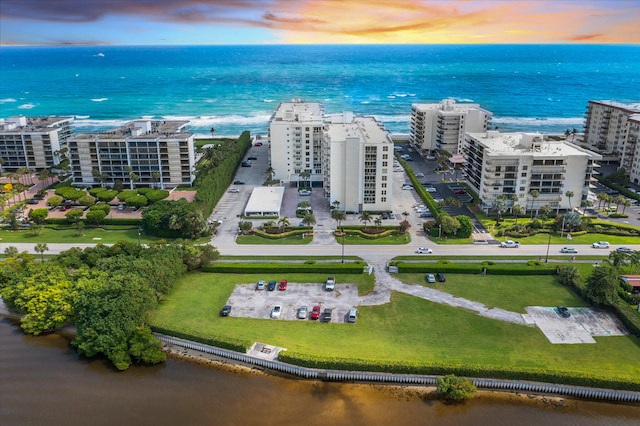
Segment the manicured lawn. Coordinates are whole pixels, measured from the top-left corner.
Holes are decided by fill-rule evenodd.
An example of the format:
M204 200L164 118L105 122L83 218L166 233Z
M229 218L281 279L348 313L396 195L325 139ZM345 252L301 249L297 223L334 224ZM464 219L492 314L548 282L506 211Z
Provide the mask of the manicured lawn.
M393 293L391 304L359 307L360 314L358 324L320 323L313 321L279 321L237 318L220 318L218 312L226 301L236 283L256 282L257 276L248 275L191 273L185 277L151 317L151 324L205 337L212 336L246 339L251 342L257 341L284 347L291 351L304 352L320 356L356 359L381 360L400 363L409 362L423 362L453 365L483 365L488 367L539 368L554 372L577 372L588 373L599 377L638 382L640 375L640 343L636 337L600 337L595 344L569 345L551 345L538 328L510 324L485 318L464 310L430 302L404 294ZM546 280L541 280L531 295L532 305L545 300L543 294L557 292L553 300L569 305L576 304L575 296L561 292ZM486 292L500 293L497 288L489 287ZM339 277L339 282L348 282L345 277ZM518 301L509 301L514 305L523 303ZM533 284L528 283L527 288L531 291ZM303 281L310 282L307 275Z
M313 239L313 235L306 236L303 238L299 235L291 236L280 238L274 239L266 238L256 235L241 235L236 238L236 244L259 245L302 245L309 244Z
M411 238L410 234L398 235L392 235L375 239L364 238L358 235L353 235L347 234L344 238L344 245L400 245L407 244L411 242ZM336 240L339 245L343 243L343 236L335 236Z
M64 229L58 230L47 228L42 228L40 234L36 235L29 229L14 231L4 230L0 231L0 237L3 243L36 243L40 242L49 243L94 243L113 244L119 241L138 241L138 228L111 226L107 229L103 228L94 228L86 227L83 231L82 236L78 236L76 229ZM140 240L142 244L153 242L159 238L146 235L143 232L140 236Z
M489 307L494 307L521 313L526 313L525 306L555 306L562 305L574 307L588 306L589 305L568 288L560 284L554 276L526 276L490 275L446 274L446 282L427 283L422 273L420 274L397 274L396 277L404 282L412 284L418 284L433 288L464 298L482 303Z

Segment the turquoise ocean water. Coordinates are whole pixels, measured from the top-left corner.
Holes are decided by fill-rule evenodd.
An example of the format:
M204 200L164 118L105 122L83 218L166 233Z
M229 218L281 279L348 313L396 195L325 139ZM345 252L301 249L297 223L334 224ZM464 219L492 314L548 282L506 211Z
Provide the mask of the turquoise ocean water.
M395 133L408 133L411 103L437 102L444 98L453 98L460 102L473 101L494 112L493 124L505 131L563 132L568 128L582 129L588 99L608 99L626 102L640 102L640 46L500 45L354 45L342 46L318 45L308 46L50 47L0 47L0 118L16 115L75 115L77 131L103 130L128 120L142 117L190 119L195 133L208 134L213 126L217 135L234 136L245 130L265 135L269 118L278 103L298 97L304 100L323 102L327 112L351 111L376 117Z

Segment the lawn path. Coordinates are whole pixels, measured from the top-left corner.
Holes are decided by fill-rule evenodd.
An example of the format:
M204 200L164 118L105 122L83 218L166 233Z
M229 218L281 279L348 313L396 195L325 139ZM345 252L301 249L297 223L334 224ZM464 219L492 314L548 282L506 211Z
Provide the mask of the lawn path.
M363 256L363 258L370 266L374 268L376 283L374 291L368 295L361 297L359 303L361 305L376 305L390 302L390 295L391 291L397 291L437 303L466 309L474 312L482 316L498 320L523 325L527 325L521 313L508 311L498 308L490 308L481 303L468 300L464 298L456 297L448 293L419 285L410 285L402 282L387 272L386 268L387 260L385 256Z

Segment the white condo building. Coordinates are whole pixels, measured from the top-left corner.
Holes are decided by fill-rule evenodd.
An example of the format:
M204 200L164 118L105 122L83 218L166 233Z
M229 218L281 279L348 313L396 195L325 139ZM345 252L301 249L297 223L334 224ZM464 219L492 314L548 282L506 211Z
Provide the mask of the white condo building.
M638 184L640 183L640 144L638 143L640 140L640 113L631 115L627 119L627 126L626 139L621 164L629 176L631 182Z
M40 170L54 167L60 163L62 150L66 147L66 142L71 134L71 124L74 117L34 117L16 116L0 121L0 157L5 161L1 166L2 170L9 170L13 171L23 168L34 170Z
M458 154L466 132L482 132L488 129L492 113L482 108L477 104L470 103L458 104L452 99L445 99L441 103L425 104L412 104L409 141L417 151L424 155L428 154L436 150L443 150L453 154Z
M191 185L195 177L193 173L195 161L194 146L194 134L182 131L188 125L189 121L164 121L138 120L127 123L121 127L105 132L73 135L68 141L74 185L95 186L102 184L112 185L117 181L121 181L125 187L130 185L145 186L176 187L180 185ZM131 173L138 178L132 180Z
M587 144L599 150L620 155L625 151L625 143L627 131L627 120L629 116L640 113L640 104L627 104L611 101L598 101L590 100L588 104L586 116L585 131L584 139Z
M391 210L392 204L393 142L388 131L372 117L355 116L349 112L327 115L322 104L302 101L295 99L291 102L281 103L272 116L269 129L271 164L275 179L292 184L308 181L315 187L323 187L326 197L330 203L339 202L340 211L376 211Z
M517 196L515 203L529 210L537 210L546 204L555 210L568 210L580 206L581 200L586 199L594 170L602 157L598 154L565 141L545 141L541 134L523 133L501 133L497 131L488 131L481 133L468 133L465 138L463 152L466 161L465 168L468 183L478 194L486 209L490 208L499 195ZM540 195L534 199L530 194L535 189ZM570 200L565 194L569 191L573 192L573 196Z

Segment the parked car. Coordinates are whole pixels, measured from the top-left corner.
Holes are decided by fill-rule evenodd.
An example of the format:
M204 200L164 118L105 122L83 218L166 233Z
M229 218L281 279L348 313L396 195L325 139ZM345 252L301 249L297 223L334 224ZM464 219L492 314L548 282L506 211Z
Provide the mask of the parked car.
M389 213L388 216L389 219L395 219L396 217L394 213Z
M232 183L235 185L243 185L246 183L243 181L237 180Z
M422 218L428 218L433 217L432 213L430 211L427 211L420 213L419 217Z
M238 188L231 188L227 191L230 193L238 193L240 192Z
M357 321L358 311L354 308L350 308L347 314L347 318L346 319L348 323L356 323Z
M118 211L124 211L126 207L124 204L119 204L117 208Z
M595 242L592 244L592 248L610 248L610 244L608 242L604 241L598 241L600 242Z
M302 190L298 190L300 191L298 192L300 196L309 196L313 193L312 192L311 190L303 189Z
M419 172L420 173L417 173L415 174L416 178L424 178L425 176L424 174Z
M281 281L278 288L279 291L285 291L287 287L287 280L281 280Z
M264 290L265 288L265 281L263 280L259 280L256 285L256 290Z
M268 284L267 289L269 291L274 291L276 287L276 281L274 280L270 280Z
M407 154L403 154L399 156L401 157L399 158L405 159L403 160L407 160L411 158L411 155Z
M253 156L249 156L251 157L247 157L247 160L257 160L257 157Z
M578 252L575 248L571 247L564 247L561 249L561 253L570 253L577 254Z
M281 317L282 307L279 305L275 305L272 309L270 315L271 318L274 319L278 319Z
M326 291L333 291L335 287L335 280L333 277L329 277L326 281L324 286Z
M436 160L435 156L426 156L425 159L428 160Z
M315 320L319 319L320 314L321 310L320 306L316 305L317 306L313 306L312 310L309 317L311 320Z
M417 254L430 254L432 253L432 249L424 247L420 247L414 252Z
M306 305L302 305L298 310L297 317L299 319L306 319L307 317L308 312L307 307Z
M254 142L254 147L260 147L264 144L261 142L256 142L255 144Z
M37 199L33 198L32 198L27 201L27 204L33 205L38 204L39 201Z
M556 310L559 315L565 318L567 318L571 316L570 312L568 308L564 306L557 306Z
M325 322L330 322L332 317L332 309L330 308L325 308L321 316L320 321Z
M435 187L425 187L425 190L430 193L434 193L438 191L437 190Z
M445 274L443 273L436 273L436 277L437 281L441 282L445 282L446 280Z
M241 167L251 167L251 162L250 160L246 160L241 163Z
M425 279L426 279L428 283L435 283L436 281L434 274L430 274L430 273L425 275Z
M500 247L503 248L518 248L519 246L519 242L510 240L506 240L506 241L500 243Z
M220 315L224 317L229 316L230 313L232 308L231 305L225 305L220 312Z

